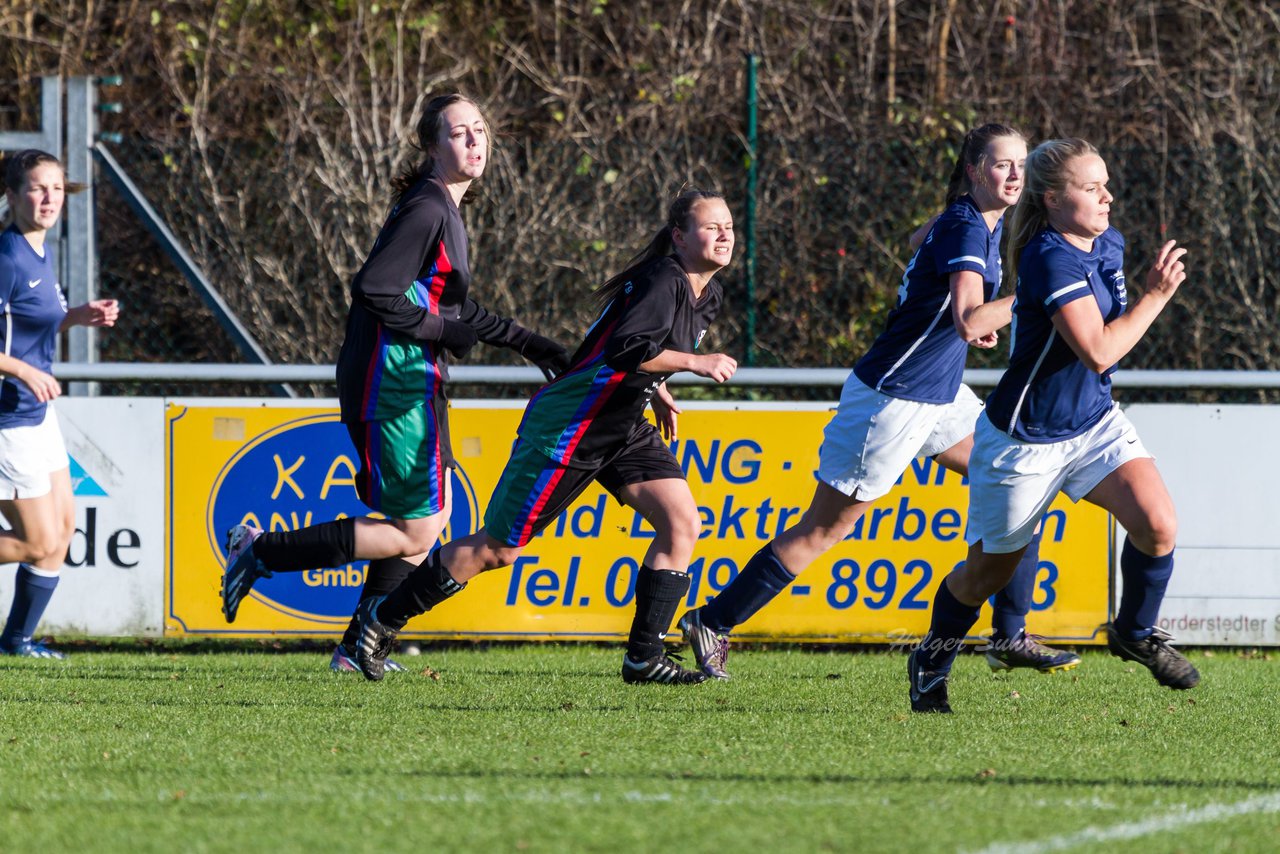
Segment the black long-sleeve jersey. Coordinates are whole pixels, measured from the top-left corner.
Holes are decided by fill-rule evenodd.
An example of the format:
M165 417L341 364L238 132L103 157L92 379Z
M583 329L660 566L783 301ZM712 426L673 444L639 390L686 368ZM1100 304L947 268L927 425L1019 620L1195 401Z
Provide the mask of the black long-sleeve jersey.
M460 213L440 180L424 176L406 193L389 215L368 258L352 282L346 334L337 363L337 381L342 421L379 421L426 404L439 393L448 378L448 356L440 341L446 320L469 324L482 342L519 350L532 334L512 320L490 313L467 296L471 280L467 239Z

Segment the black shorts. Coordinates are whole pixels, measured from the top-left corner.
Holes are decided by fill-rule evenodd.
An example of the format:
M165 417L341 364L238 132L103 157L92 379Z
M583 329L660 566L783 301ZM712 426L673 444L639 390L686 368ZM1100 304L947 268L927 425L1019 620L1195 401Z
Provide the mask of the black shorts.
M546 527L582 493L592 480L596 480L621 503L620 493L625 486L660 479L685 478L684 473L674 455L663 441L656 427L646 421L630 434L626 442L597 468L580 468L561 465L527 443L517 439L510 458L486 510L484 527L490 536L511 546L523 546Z

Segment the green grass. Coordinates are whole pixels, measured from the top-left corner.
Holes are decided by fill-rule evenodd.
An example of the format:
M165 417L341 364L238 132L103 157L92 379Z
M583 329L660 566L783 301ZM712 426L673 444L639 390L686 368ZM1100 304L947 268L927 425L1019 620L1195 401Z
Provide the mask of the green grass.
M620 650L590 645L430 649L380 684L328 673L325 655L203 644L149 651L138 647L76 653L66 664L0 659L0 848L12 851L659 851L972 851L1000 843L1014 850L1269 851L1280 836L1279 661L1233 652L1192 655L1205 680L1191 693L1163 690L1141 669L1093 651L1074 674L991 676L978 656L962 656L952 682L953 716L910 715L902 654L773 649L733 653L734 681L687 687L625 686L618 676ZM439 681L419 672L430 664Z

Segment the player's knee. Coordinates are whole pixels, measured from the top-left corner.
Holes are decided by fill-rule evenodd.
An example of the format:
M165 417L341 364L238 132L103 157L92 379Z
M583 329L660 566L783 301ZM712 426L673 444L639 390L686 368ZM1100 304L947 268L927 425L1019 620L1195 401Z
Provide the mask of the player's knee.
M484 557L485 566L487 570L502 568L513 565L523 552L523 547L503 546L486 550Z
M1138 531L1130 533L1139 549L1145 553L1158 556L1167 554L1175 548L1177 533L1177 519L1174 510L1170 508L1160 512L1149 514Z
M401 554L405 557L422 554L429 552L435 545L437 538L433 536L429 536L406 532L401 545Z
M675 547L691 551L695 546L701 527L701 518L695 507L686 512L674 514L668 521L668 530L671 541Z
M30 562L40 562L55 556L60 551L65 554L66 544L55 530L49 530L29 537L26 542L26 554L25 561Z

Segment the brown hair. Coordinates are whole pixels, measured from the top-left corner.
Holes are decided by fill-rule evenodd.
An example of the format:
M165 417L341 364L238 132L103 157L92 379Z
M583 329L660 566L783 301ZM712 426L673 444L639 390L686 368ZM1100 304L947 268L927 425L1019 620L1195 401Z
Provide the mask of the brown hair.
M1004 268L1005 281L1016 286L1021 252L1036 234L1049 223L1044 198L1047 192L1061 192L1065 190L1067 181L1066 165L1074 158L1089 154L1098 154L1097 150L1091 143L1078 138L1048 140L1035 147L1028 156L1024 173L1024 188L1019 204L1015 207L1011 225L1007 259Z
M698 202L704 200L723 200L723 195L718 192L691 188L679 193L668 207L666 223L653 237L645 247L629 261L623 270L609 279L594 292L602 305L612 301L638 269L653 259L671 254L674 250L672 232L676 229L687 230L692 208Z
M65 181L65 169L57 157L47 152L37 149L24 149L5 158L3 167L5 188L16 193L21 191L29 173L38 166L47 164L54 165L64 172L64 189L67 194L79 193L86 189L86 184Z
M435 97L428 101L416 125L417 143L415 147L424 153L425 157L419 164L410 166L393 181L392 188L397 203L409 189L433 170L433 162L430 151L438 142L443 113L447 108L457 103L469 103L479 110L486 129L486 163L492 144L488 121L479 105L472 99L458 93L452 93Z
M1013 137L1025 141L1024 135L1010 126L997 123L988 123L966 132L954 169L949 180L946 202L948 206L973 189L967 170L968 166L979 166L987 156L987 148L993 140L1005 137Z

